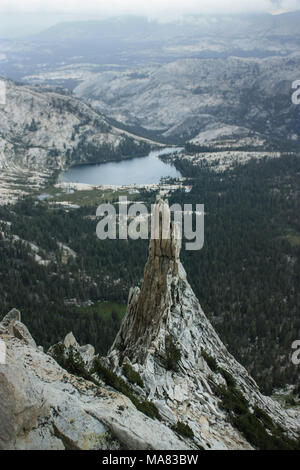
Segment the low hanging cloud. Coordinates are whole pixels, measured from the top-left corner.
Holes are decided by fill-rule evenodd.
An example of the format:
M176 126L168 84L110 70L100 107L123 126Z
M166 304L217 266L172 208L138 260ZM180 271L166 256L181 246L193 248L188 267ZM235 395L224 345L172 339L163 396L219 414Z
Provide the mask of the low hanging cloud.
M202 0L201 3L197 0L88 0L63 0L1 0L0 9L0 13L44 13L67 14L94 14L106 16L106 15L127 14L141 14L151 16L159 16L166 12L172 15L177 15L197 13L200 14L219 13L223 13L265 12L274 10L289 11L300 9L300 0L252 0L250 3L249 0Z

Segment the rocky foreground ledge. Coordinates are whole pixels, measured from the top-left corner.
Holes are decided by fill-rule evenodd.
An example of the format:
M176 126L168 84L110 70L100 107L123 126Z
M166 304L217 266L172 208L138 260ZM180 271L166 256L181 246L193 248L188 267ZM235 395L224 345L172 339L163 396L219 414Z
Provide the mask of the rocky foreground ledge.
M5 342L7 349L7 365L0 365L0 449L87 449L185 449L189 447L171 429L159 421L151 419L138 410L127 397L106 386L99 385L66 372L50 355L43 352L42 347L37 347L27 328L20 320L20 313L14 309L0 323L0 339ZM87 362L93 359L91 347L79 347L72 335L68 335L64 343L67 349L71 347L78 349Z
M20 311L13 309L0 322L0 341L6 345L6 363L0 366L0 449L153 449L158 450L215 449L300 449L299 438L300 431L296 413L284 410L270 398L262 395L255 382L241 365L230 355L204 314L188 282L180 258L180 240L176 239L172 228L170 240L152 240L141 289L135 288L130 291L127 311L120 330L107 357L99 359L91 345L79 346L72 333L46 353L37 345L21 319ZM158 210L169 211L168 205L160 199L157 206Z

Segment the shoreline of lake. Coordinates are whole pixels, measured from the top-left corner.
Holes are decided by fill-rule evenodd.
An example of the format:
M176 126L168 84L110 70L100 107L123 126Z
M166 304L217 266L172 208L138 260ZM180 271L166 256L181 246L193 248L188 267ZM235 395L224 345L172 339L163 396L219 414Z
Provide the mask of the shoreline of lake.
M117 186L155 184L159 184L160 180L167 177L174 178L182 178L181 173L172 164L163 162L159 157L167 154L178 153L184 149L181 147L168 147L158 150L153 150L147 155L139 157L133 156L125 157L119 160L110 161L98 163L88 163L84 162L71 166L66 170L61 172L57 181L59 183L73 183L86 184L94 186Z

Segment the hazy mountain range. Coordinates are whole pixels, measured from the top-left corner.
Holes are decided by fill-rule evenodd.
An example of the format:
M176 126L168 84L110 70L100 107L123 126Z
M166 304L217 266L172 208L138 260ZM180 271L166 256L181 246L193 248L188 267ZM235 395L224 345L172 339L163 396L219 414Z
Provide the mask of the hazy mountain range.
M200 143L230 135L248 137L258 135L264 139L299 140L299 109L291 103L292 82L299 78L300 12L273 16L269 14L245 15L230 15L186 17L179 22L161 23L140 17L117 18L109 20L90 22L72 22L58 24L39 34L28 37L21 41L0 40L0 75L31 84L49 84L67 87L107 116L121 122L133 132L171 143L183 142L195 138Z

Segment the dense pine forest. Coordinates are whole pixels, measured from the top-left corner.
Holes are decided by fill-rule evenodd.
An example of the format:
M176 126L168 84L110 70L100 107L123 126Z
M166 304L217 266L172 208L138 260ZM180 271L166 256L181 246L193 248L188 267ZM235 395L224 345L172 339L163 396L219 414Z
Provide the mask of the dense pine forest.
M290 362L292 342L300 337L300 294L299 290L300 280L300 157L286 156L279 159L258 161L254 160L248 164L222 174L212 174L186 164L179 167L184 174L193 178L193 188L191 193L182 195L181 200L195 204L201 200L205 205L205 246L199 253L183 252L183 261L189 275L189 279L206 313L233 354L255 377L265 392L270 393L273 387L279 387L290 382L299 383L299 369ZM173 194L172 201L177 202L181 195Z
M177 160L176 165L192 187L192 191L177 190L170 198L170 203L205 204L205 246L200 252L182 250L181 256L191 284L205 312L230 350L240 362L246 366L267 394L274 388L289 383L299 383L299 368L290 362L292 341L300 338L300 214L300 158L288 155L279 159L254 161L221 174L195 167L185 161ZM141 282L148 246L148 241L99 241L96 236L95 206L67 210L33 198L26 198L11 206L0 207L1 257L0 280L1 311L4 315L12 306L21 309L23 319L38 342L47 348L71 330L80 342L94 344L98 352L105 353L111 344L119 327L126 303L129 288ZM154 202L155 194L141 191L139 198L147 203ZM46 263L37 262L33 248L22 240L33 243L39 247L39 255ZM75 251L76 256L67 256L58 241Z

